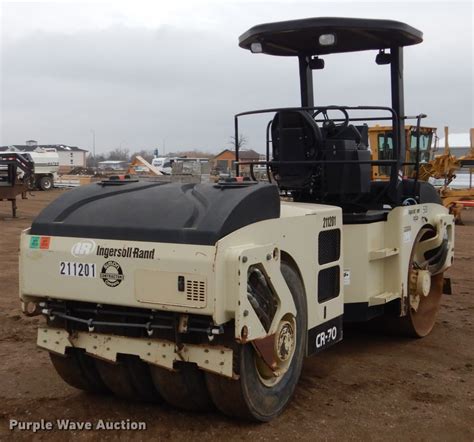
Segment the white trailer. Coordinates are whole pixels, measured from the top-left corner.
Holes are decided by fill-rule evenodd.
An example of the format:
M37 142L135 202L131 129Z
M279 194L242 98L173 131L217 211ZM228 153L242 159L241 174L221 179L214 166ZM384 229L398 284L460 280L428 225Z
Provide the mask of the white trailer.
M43 190L49 190L53 188L55 180L58 178L59 162L59 156L57 150L54 148L38 148L34 151L28 152L34 164L34 172L29 181L31 189L37 188Z

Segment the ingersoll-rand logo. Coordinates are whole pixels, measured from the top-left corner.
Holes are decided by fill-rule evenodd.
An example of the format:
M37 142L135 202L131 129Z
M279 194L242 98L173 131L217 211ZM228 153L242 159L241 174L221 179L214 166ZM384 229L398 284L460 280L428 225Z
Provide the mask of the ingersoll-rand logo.
M95 251L96 247L96 243L92 240L84 240L74 244L71 249L71 254L75 257L79 257L92 254Z

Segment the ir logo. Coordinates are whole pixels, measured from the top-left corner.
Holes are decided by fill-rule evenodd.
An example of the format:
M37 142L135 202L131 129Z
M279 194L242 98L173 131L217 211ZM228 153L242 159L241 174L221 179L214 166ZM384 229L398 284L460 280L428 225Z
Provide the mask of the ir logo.
M86 240L74 244L71 249L71 254L76 257L78 257L86 255L93 253L96 247L96 243L92 240Z

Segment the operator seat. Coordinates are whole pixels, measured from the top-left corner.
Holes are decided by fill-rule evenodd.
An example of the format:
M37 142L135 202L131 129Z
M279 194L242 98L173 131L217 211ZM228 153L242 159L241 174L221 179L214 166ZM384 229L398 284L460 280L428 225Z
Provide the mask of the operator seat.
M314 161L318 159L318 154L323 146L323 137L320 128L307 111L297 110L286 110L277 112L271 124L271 129L273 156L273 161ZM316 167L312 165L297 164L299 165L277 165L272 167L273 174L278 183L280 188L290 190L304 189L309 185L312 172Z
M368 128L367 124L356 126L349 123L346 128L340 131L335 135L323 127L322 131L326 138L335 139L350 140L354 140L359 150L360 149L365 150L369 144L368 137ZM337 126L334 127L337 129Z

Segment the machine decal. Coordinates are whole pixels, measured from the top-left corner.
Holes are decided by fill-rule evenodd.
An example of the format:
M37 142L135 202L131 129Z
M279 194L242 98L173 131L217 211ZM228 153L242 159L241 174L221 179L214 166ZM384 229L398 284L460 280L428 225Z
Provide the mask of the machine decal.
M323 218L323 228L332 227L336 226L337 220L336 221L336 216L329 216Z
M411 242L412 235L411 232L411 226L405 226L403 230L403 239L404 243L408 243Z
M121 266L117 262L113 261L107 261L103 266L101 270L100 277L108 287L116 287L121 283L124 278L123 272Z
M154 259L155 253L155 249L151 249L145 250L138 247L129 247L119 248L107 247L97 246L97 256L102 256L107 259L110 257L135 258L140 259Z
M351 273L349 269L344 269L343 274L343 281L345 286L346 286L350 285L351 281Z
M38 236L31 236L29 246L32 249L38 249L39 247L40 241L40 237Z
M40 237L40 249L47 250L49 249L51 240L51 237L47 236L44 236Z
M32 236L30 239L29 247L32 249L39 249L48 250L50 246L51 238L52 237L46 236Z
M91 240L84 240L74 244L71 249L71 254L76 257L84 256L85 255L89 255L93 253L96 247L96 245L95 241Z
M59 271L60 275L65 276L83 277L90 278L95 278L97 274L96 268L95 264L88 263L74 262L68 262L60 261L60 269Z
M307 342L307 354L309 355L317 353L330 346L342 340L343 334L343 317L342 315L313 328L308 331Z
M408 212L412 217L413 221L417 221L419 220L420 208L415 208L417 209L412 209Z

